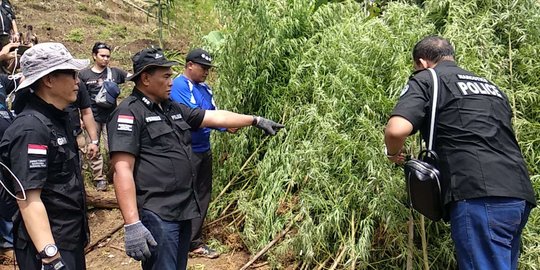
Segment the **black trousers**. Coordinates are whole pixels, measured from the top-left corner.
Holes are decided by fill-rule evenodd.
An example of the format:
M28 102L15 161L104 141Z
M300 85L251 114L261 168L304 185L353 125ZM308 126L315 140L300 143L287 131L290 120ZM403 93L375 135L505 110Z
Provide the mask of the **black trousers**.
M199 218L192 219L191 230L191 238L190 251L195 249L205 244L204 243L202 237L202 228L210 202L212 190L212 153L211 150L203 153L193 153L193 162L196 172L196 179L194 184L196 193L200 202L201 217Z
M34 246L33 243L30 242L26 244L24 249L15 248L15 252L16 258L20 270L41 270L42 264L40 259L37 259L36 255L39 253ZM59 249L62 259L66 265L65 270L85 270L86 268L84 250L82 244L74 250L69 250ZM14 240L17 242L17 239Z

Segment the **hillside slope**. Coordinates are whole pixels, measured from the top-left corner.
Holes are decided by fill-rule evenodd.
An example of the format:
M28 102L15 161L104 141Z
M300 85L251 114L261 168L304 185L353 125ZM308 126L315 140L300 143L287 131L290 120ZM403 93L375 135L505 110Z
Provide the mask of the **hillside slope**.
M56 0L52 1L30 0L11 0L17 15L17 23L21 32L25 25L32 25L40 43L52 41L63 43L75 57L91 59L91 48L96 41L104 41L113 47L111 65L131 72L132 67L131 58L134 53L146 47L159 44L156 20L148 17L144 10L146 1L140 0L87 0L83 1L71 0ZM92 270L112 269L117 270L139 269L140 263L126 256L124 248L122 226L123 221L119 210L106 210L90 209L88 213L91 233L91 239L90 244L95 246L87 254L87 269ZM185 31L177 27L165 32L164 41L164 48L185 55L196 39L204 34L199 27L190 32ZM237 252L222 255L219 259L210 261L202 259L189 259L190 269L238 269L249 259L247 253ZM199 10L191 10L189 14L178 13L185 20L189 20ZM114 197L114 191L110 187L108 193L101 193L108 197ZM12 265L0 265L0 270L14 269ZM208 14L200 15L200 21L204 20ZM128 2L143 9L133 7ZM123 88L129 88L133 84L129 84ZM93 192L91 187L88 192Z
M92 45L97 41L104 41L113 46L114 50L112 61L112 66L119 66L127 70L131 70L131 63L130 58L134 53L147 46L159 44L158 35L156 29L156 20L147 16L144 12L131 6L122 0L88 0L84 1L70 0L43 1L37 0L11 0L17 14L17 22L21 32L25 25L32 24L40 42L52 41L61 42L77 57L90 58ZM167 48L185 53L188 44L184 41L189 39L172 30L165 38ZM144 8L144 1L128 1Z

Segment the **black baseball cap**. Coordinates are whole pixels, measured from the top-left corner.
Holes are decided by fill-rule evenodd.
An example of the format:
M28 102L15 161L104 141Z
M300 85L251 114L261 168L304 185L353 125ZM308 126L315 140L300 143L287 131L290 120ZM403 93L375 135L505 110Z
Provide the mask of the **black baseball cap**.
M165 56L161 48L147 48L142 50L137 53L132 57L133 65L133 70L134 72L132 76L125 78L128 80L132 81L142 73L146 69L152 66L165 67L169 67L180 64L175 61L169 61Z
M190 61L201 65L213 67L215 66L212 63L212 57L210 53L205 50L200 48L196 48L189 52L186 57L186 63Z

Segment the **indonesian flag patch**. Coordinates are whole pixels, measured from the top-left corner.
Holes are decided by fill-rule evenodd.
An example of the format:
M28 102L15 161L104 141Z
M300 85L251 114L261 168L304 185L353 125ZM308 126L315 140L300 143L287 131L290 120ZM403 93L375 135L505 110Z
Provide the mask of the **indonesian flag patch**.
M116 122L120 123L129 124L133 124L134 122L134 117L130 115L119 115L118 117L118 121Z
M43 155L47 155L47 145L32 144L28 144L28 154Z

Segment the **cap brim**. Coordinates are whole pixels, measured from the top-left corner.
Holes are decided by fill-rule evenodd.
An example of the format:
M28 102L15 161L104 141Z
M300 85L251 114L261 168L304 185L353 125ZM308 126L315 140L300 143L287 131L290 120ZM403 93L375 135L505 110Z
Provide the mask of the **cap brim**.
M73 59L63 63L47 69L35 74L25 77L21 84L17 88L15 91L19 91L21 89L28 87L41 78L52 72L56 70L75 70L79 71L89 66L90 62L88 59Z
M188 60L194 63L196 63L204 66L211 67L216 67L216 65L206 62L190 60Z
M137 77L144 71L150 67L171 67L179 64L178 62L174 61L169 61L159 64L154 63L146 65L140 70L137 72L126 78L126 80L130 81L134 81L132 80Z

